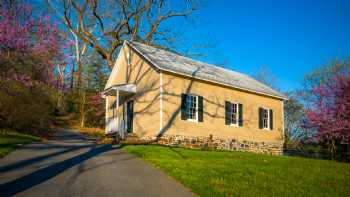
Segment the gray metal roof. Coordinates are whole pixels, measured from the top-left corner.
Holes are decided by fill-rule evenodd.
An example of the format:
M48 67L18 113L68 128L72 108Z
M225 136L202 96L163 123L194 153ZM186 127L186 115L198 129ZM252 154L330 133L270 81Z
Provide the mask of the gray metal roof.
M229 86L236 88L254 92L267 95L284 99L287 99L287 97L275 90L245 74L240 73L213 65L191 59L171 52L136 42L130 42L129 40L128 44L142 55L155 66L162 70L188 76L199 79L221 84Z

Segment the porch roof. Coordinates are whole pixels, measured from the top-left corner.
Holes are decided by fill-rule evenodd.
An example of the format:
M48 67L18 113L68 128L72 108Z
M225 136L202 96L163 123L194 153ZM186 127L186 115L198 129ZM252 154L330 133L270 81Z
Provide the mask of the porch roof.
M102 92L102 96L104 97L107 96L115 96L117 95L117 91L119 91L119 95L122 96L131 95L136 93L136 85L134 84L117 84L119 85L114 85L107 89Z

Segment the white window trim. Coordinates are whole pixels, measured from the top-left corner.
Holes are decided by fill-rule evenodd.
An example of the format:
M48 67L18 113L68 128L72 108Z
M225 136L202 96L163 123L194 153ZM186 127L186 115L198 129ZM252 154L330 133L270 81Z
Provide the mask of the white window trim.
M198 95L191 94L187 93L188 96L192 96L196 98L196 112L195 117L196 115L195 119L193 119L187 118L186 120L190 122L198 122Z
M231 123L229 126L236 127L238 127L238 123L234 124Z
M270 122L270 108L265 107L261 107L266 110L267 110L267 116L268 114L267 119L267 128L266 126L265 128L263 123L263 128L261 129L266 130L270 130L271 127Z
M240 126L238 125L239 119L239 109L240 111L239 107L239 103L237 102L229 102L232 104L236 104L236 111L237 109L236 116L237 116L236 119L236 123L234 124L232 123L228 126L236 127ZM231 118L231 123L232 121L232 116ZM230 114L231 116L233 115L231 114Z

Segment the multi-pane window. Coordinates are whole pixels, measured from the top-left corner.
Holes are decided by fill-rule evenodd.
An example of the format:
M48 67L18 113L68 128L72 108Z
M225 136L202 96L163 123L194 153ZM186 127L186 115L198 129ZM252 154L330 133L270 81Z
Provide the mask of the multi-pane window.
M203 122L203 111L204 113L203 106L203 100L204 100L202 96L198 95L187 94L183 93L182 95L181 93L181 119L183 120L187 120L197 122Z
M273 110L271 109L266 108L262 107L259 107L259 127L260 129L273 130Z
M238 108L237 103L232 103L231 108L231 124L235 124L233 125L237 124L238 116L237 111L238 113Z
M243 106L241 103L225 101L225 124L228 125L240 126L241 128L243 125Z
M197 120L198 103L197 100L198 100L197 98L199 97L192 95L188 94L186 97L186 116L188 120Z
M263 128L265 129L269 129L269 110L267 109L263 109L262 118Z

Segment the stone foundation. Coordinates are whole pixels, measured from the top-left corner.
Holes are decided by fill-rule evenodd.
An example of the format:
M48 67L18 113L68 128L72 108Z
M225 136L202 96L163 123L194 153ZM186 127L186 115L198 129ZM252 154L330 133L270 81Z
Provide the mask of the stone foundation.
M152 142L156 144L160 144L164 145L191 148L197 149L220 150L240 151L249 152L262 153L266 154L281 155L283 152L283 143L256 142L243 140L239 140L230 138L231 139L225 139L217 137L210 136L206 137L197 137L177 135L165 135L156 140L156 137L142 137L141 140L145 142Z

